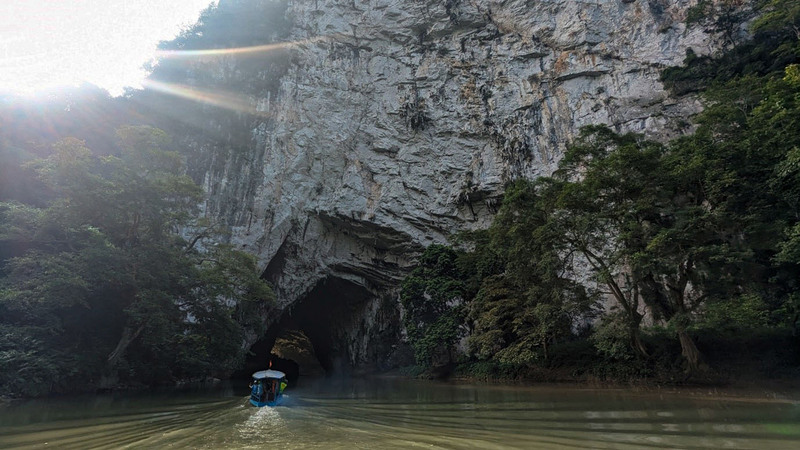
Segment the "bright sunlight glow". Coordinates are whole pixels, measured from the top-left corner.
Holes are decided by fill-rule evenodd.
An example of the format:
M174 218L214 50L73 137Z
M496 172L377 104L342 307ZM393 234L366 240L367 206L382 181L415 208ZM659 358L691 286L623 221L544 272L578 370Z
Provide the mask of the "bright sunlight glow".
M0 92L11 92L25 94L61 86L78 85L84 82L92 83L107 90L114 95L120 95L127 86L138 88L147 74L142 66L153 59L159 41L172 39L182 30L196 21L200 12L214 2L210 0L0 0Z

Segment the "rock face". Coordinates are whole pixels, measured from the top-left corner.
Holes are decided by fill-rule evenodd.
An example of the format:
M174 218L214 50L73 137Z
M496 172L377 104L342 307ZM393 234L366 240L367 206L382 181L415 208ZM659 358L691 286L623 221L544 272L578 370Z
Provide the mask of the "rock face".
M395 289L422 247L446 240L452 232L486 226L507 180L550 174L567 144L584 124L606 123L619 130L664 137L681 132L688 117L700 109L695 99L671 99L658 80L661 68L682 63L687 47L702 55L713 51L714 41L700 30L686 30L683 20L692 0L293 0L285 12L291 24L288 68L275 95L256 91L242 93L261 114L253 121L249 142L239 142L241 158L219 162L225 169L207 172L204 180L210 195L204 213L211 217L223 217L232 228L232 241L257 256L277 290L280 308L289 314L312 295L319 304L345 305L351 313L347 325L329 333L347 344L337 351L353 366L384 365L401 337ZM344 288L320 290L333 281Z

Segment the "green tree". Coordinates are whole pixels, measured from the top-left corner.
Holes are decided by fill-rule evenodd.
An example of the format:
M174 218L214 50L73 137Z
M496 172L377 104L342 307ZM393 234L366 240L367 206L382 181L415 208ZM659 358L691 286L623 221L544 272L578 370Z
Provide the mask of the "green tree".
M797 293L800 288L800 214L800 65L789 65L782 78L772 80L768 83L764 100L753 112L749 125L753 131L748 143L754 147L756 152L771 155L773 164L767 183L770 197L775 199L775 204L757 217L762 221L783 227L769 237L770 252L764 252L764 257L771 257L772 269L770 280L771 290L777 293L779 300L780 321L791 326L796 332L800 317L800 297Z
M273 294L260 278L254 258L228 247L207 242L198 250L197 239L185 240L181 233L200 229L202 238L219 237L192 217L202 191L183 172L181 158L162 131L145 127L129 127L118 130L120 146L116 156L96 156L80 141L69 138L58 143L52 156L33 165L56 196L46 209L10 203L0 206L0 218L5 226L0 241L20 244L15 256L6 261L0 292L0 326L16 338L3 341L0 354L9 356L0 376L11 377L19 370L38 371L37 379L51 379L48 390L63 390L123 382L155 382L176 377L194 377L232 370L242 362L244 333L265 331L253 316L268 309ZM43 347L37 352L31 351L32 342Z
M761 77L781 72L789 65L800 62L800 38L797 31L800 26L798 19L798 8L794 0L764 0L753 2L753 14L748 13L737 18L735 2L715 2L703 0L689 10L688 22L699 22L716 21L721 19L735 25L731 30L735 33L742 23L742 19L755 15L750 31L752 35L746 40L719 54L700 56L689 48L683 66L666 68L662 73L661 80L669 90L676 94L684 94L690 92L702 92L716 85L724 84L733 79L749 76ZM734 6L732 15L719 14L713 11L719 7L726 8L725 3ZM754 83L751 87L760 88L762 83Z
M643 357L647 354L639 334L645 304L656 319L666 321L676 331L689 372L694 373L700 369L701 355L689 333L689 328L697 311L731 279L731 270L743 253L734 250L719 230L725 224L707 204L708 198L688 175L694 161L673 157L665 146L633 134L619 135L604 127L589 127L584 130L579 140L568 150L555 175L560 184L556 202L560 228L569 247L583 256L598 281L605 285L622 310L632 348Z
M650 224L659 222L663 199L656 178L659 172L658 162L664 150L660 144L643 140L632 134L621 136L605 127L587 127L573 146L568 149L554 177L559 184L557 193L555 219L569 249L582 255L598 282L607 288L606 293L614 298L624 313L631 347L640 357L649 355L641 339L640 327L643 316L641 272L634 268L636 256L644 251L652 234Z
M753 32L770 32L784 35L790 38L785 41L774 51L779 54L784 53L793 54L800 57L800 48L797 44L800 40L800 6L796 1L790 0L766 0L760 7L762 13L757 19L753 21L752 28Z
M731 298L739 298L741 294L756 294L769 297L771 303L785 301L797 287L797 265L783 251L792 239L792 231L800 216L800 196L797 187L796 148L800 147L798 124L800 83L793 76L797 66L789 65L781 75L751 76L733 79L708 90L705 95L707 107L698 119L699 127L694 135L675 141L672 145L672 172L684 179L686 192L690 193L714 221L718 233L728 245L728 257L717 264L727 264L733 277L724 280L741 291Z
M404 311L403 321L418 364L428 367L434 367L449 364L455 360L455 345L463 335L465 276L459 269L457 262L458 255L456 251L446 246L434 244L428 247L420 257L419 264L402 283L400 296Z
M558 229L552 219L552 208L542 197L541 191L548 191L548 182L538 183L520 180L507 187L502 205L486 235L488 239L474 241L477 255L494 255L495 262L492 273L477 274L481 278L479 290L469 305L470 317L475 325L469 343L478 357L519 365L530 364L539 357L548 358L548 348L551 343L570 338L575 323L592 315L592 299L581 285L570 279Z

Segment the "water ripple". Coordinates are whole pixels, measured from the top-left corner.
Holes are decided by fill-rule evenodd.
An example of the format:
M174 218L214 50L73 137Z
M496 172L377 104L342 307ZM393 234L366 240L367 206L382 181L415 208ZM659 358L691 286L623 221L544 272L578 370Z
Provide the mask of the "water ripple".
M796 404L723 401L674 397L633 395L608 391L489 388L428 383L379 381L294 390L282 407L260 408L250 407L246 396L209 397L210 393L175 394L164 397L124 397L36 401L0 407L0 449L50 448L69 449L164 448L235 449L277 448L286 449L391 449L395 448L462 449L685 448L689 449L714 448L800 449L800 407Z

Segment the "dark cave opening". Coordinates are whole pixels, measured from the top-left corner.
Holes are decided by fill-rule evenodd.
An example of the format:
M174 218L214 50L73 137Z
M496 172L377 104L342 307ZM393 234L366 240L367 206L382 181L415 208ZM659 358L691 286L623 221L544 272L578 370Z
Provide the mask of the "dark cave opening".
M361 320L364 306L370 295L366 289L352 282L338 278L327 278L319 283L305 296L284 312L281 318L271 326L266 336L252 346L244 368L234 376L243 378L258 370L264 370L271 358L274 369L284 371L292 384L300 377L310 377L348 375L352 370L348 345L348 332L358 325Z

